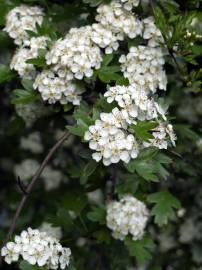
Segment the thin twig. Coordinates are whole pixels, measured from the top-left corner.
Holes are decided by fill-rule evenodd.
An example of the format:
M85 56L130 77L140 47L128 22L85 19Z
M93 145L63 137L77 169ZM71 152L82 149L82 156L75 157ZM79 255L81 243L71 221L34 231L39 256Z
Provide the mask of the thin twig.
M40 166L33 177L30 183L25 190L24 194L16 210L15 214L13 218L4 242L5 244L11 237L15 229L17 221L22 210L28 197L30 194L36 182L39 178L44 169L56 151L64 142L68 137L69 136L69 132L68 131L64 133L64 134L58 141L50 150Z
M115 165L114 164L111 168L112 172L111 171L110 184L110 190L108 196L107 196L109 201L113 199L115 193L117 182L117 177L118 167Z

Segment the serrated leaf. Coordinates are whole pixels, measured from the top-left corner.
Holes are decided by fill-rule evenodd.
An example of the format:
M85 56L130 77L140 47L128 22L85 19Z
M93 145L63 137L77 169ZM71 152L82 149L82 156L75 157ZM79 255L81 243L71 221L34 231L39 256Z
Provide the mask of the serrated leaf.
M152 257L151 253L154 249L155 245L153 241L150 237L145 235L141 240L137 240L135 241L128 237L125 241L125 244L129 251L129 253L130 255L135 257L137 261L138 264L141 265L145 263L151 259Z
M12 95L12 96L11 100L12 104L27 104L32 102L39 98L39 95L37 91L32 90L16 89L17 90L13 90Z
M130 125L133 130L137 138L142 139L140 140L148 141L148 140L153 138L153 136L150 131L154 129L154 128L158 126L158 123L154 121L138 121L137 124Z
M85 133L88 129L88 127L80 126L66 126L66 127L70 132L72 134L78 136L83 137Z
M154 203L155 205L152 209L151 213L154 217L154 222L160 226L166 225L170 219L171 220L172 220L176 217L174 209L178 209L182 206L181 205L178 199L172 195L169 191L162 191L160 192L154 193L150 195L147 197L147 201L151 203Z
M88 213L87 216L88 219L94 222L98 222L100 224L105 224L106 222L106 210L104 206L99 206L101 207L93 207L91 212Z

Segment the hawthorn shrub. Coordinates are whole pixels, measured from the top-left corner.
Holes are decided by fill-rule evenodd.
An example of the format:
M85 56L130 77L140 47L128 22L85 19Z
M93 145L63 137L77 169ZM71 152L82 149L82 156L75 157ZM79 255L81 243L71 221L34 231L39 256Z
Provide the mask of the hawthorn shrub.
M0 135L1 147L0 160L1 174L0 213L1 269L41 270L56 269L82 270L87 269L121 270L202 269L202 187L201 183L202 145L201 132L202 100L201 93L202 13L200 0L175 1L171 0L40 0L0 0L0 37L1 131Z

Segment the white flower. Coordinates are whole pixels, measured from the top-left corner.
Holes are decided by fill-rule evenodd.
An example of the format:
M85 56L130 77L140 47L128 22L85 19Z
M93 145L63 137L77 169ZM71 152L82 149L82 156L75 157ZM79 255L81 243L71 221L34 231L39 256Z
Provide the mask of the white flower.
M68 69L73 75L77 79L81 80L84 76L87 77L91 77L93 74L93 69L99 69L102 61L102 54L100 48L96 44L92 42L91 38L92 34L92 26L86 26L79 28L71 28L71 29L64 39L60 39L55 43L50 52L46 55L47 64L49 65L54 64L61 73L66 73ZM64 69L66 71L61 71Z
M118 49L119 45L118 41L123 39L122 36L117 35L115 34L109 29L105 27L104 27L100 24L93 24L92 26L92 30L91 37L92 41L100 47L103 48L105 48L105 53L108 54L112 53L113 51Z
M119 60L121 64L121 68L125 78L128 78L129 82L134 85L138 89L142 89L146 92L152 91L151 92L155 93L158 88L162 90L166 90L167 81L165 72L163 69L164 60L163 55L161 48L155 48L143 46L136 47L131 47L129 52L126 56L122 55Z
M26 61L33 58L37 58L38 56L39 49L45 49L47 45L47 42L50 38L43 36L40 37L32 37L31 40L25 42L23 46L22 46L18 49L17 50L12 59L10 64L10 68L16 70L20 76L20 77L24 78L33 79L36 75L36 70L33 64L27 63Z
M120 128L126 128L127 125L122 115L121 111L116 108L110 113L100 113L100 120L96 120L95 125L89 127L89 130L85 132L84 139L89 142L89 146L91 149L96 151L92 156L97 162L103 159L103 163L107 166L113 163L117 163L121 160L128 164L131 158L136 158L139 151L139 147L133 135L129 134L125 131Z
M97 9L98 14L95 19L107 29L109 29L115 34L119 35L121 40L122 39L123 39L124 34L130 38L134 38L137 36L142 34L143 27L141 21L131 12L124 9L123 8L121 4L115 1L113 1L108 5L104 5L106 4L100 5Z
M111 201L107 206L107 227L112 230L113 237L117 239L124 240L127 235L131 234L134 240L138 240L142 238L144 233L149 214L145 204L137 199L131 195L126 195L119 201Z
M8 242L6 245L6 246L3 247L1 251L1 256L6 258L5 259L6 263L11 264L13 262L18 261L21 250L21 246L18 244L12 242Z
M71 250L68 248L63 248L62 250L62 254L59 259L61 269L65 269L69 264L71 254Z
M79 105L81 99L80 95L83 91L71 81L66 79L67 78L58 77L56 73L54 71L50 70L45 70L38 74L35 81L33 85L34 89L39 89L37 90L41 93L43 101L47 101L51 104L55 104L53 103L59 102L62 104L66 104L70 102L74 104L75 105Z
M20 236L16 236L14 242L9 242L2 248L1 253L7 263L9 264L16 261L21 257L26 261L32 265L47 266L47 269L63 269L69 265L70 258L71 252L69 248L62 247L58 240L45 232L40 232L39 230L35 230L28 228L27 230L23 231Z
M144 27L143 36L144 39L149 40L148 42L148 46L154 47L158 46L162 43L164 42L162 35L159 29L156 27L154 18L152 16L143 20Z
M153 130L152 134L154 137L153 139L149 139L149 141L147 142L143 142L143 146L146 147L154 146L160 149L167 149L168 145L168 136L174 147L175 145L176 136L173 130L173 128L171 124L167 124L167 123L162 122Z
M28 33L26 32L27 30L34 31L36 30L36 24L37 24L41 25L42 23L44 14L41 8L36 6L35 7L31 7L26 5L22 5L17 7L16 7L9 12L6 17L6 25L4 29L9 35L10 37L14 39L15 44L20 45L22 45L25 41L29 39Z
M123 7L127 10L132 10L133 7L137 7L139 4L140 0L119 0L123 3Z

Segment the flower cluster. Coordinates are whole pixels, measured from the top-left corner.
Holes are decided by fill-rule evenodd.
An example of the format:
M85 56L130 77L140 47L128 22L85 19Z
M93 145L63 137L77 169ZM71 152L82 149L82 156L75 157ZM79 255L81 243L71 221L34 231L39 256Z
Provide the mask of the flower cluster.
M46 49L49 38L44 36L39 36L41 37L33 37L29 40L25 41L23 45L18 49L17 50L12 59L10 64L10 68L16 70L20 76L20 77L24 78L31 79L35 78L36 74L36 70L33 64L27 63L27 60L34 58L37 58L39 55L39 50L42 49Z
M138 145L135 138L132 134L128 134L119 128L122 124L122 119L120 122L118 109L115 108L112 113L102 113L100 116L102 120L96 120L95 125L89 127L89 131L86 132L84 138L85 140L89 140L89 146L91 149L96 151L92 156L98 163L103 157L103 163L107 166L112 163L116 163L121 160L127 163L130 161L131 157L136 158L139 152Z
M90 37L92 29L91 26L85 26L80 28L72 28L69 32L64 38L57 41L51 50L46 57L48 65L54 64L61 68L62 67L69 69L69 71L73 73L75 78L81 80L85 76L90 78L93 74L93 68L99 69L102 59L101 51L98 46L92 42Z
M51 104L55 104L58 100L61 104L66 104L69 102L73 103L75 105L79 105L81 99L80 95L82 91L76 84L71 81L64 78L59 77L54 71L49 70L45 70L43 71L37 75L36 79L33 85L34 89L38 89L42 96L43 100L47 101Z
M6 17L6 25L4 29L4 31L8 32L9 36L14 39L15 44L20 45L22 45L25 41L29 39L28 35L27 30L31 31L35 31L36 29L36 24L41 25L43 20L43 16L44 14L41 8L36 6L37 7L31 7L26 5L23 5L16 7L9 12Z
M119 60L121 64L121 67L124 77L128 79L131 84L135 84L138 88L142 88L146 91L151 91L154 93L158 88L162 90L166 90L167 80L165 72L163 69L164 60L163 55L161 48L154 48L147 46L140 46L136 47L131 47L129 52L126 56L122 55Z
M144 29L143 34L143 38L146 40L148 40L148 46L155 47L164 42L162 35L160 31L156 26L154 21L154 17L151 16L143 20Z
M15 242L9 242L2 248L1 253L5 260L9 264L17 261L22 257L26 261L32 265L45 266L49 269L65 269L69 264L70 260L71 250L62 246L56 238L50 236L45 232L41 232L36 229L34 230L30 228L22 232L20 236L15 236Z
M96 16L96 20L107 29L109 29L115 34L124 37L124 34L125 35L132 39L142 34L143 26L142 22L136 17L134 13L123 8L123 5L117 1L112 1L109 5L105 4L101 5L97 8L98 15ZM132 0L124 4L124 6L128 5L128 8L130 5L129 3L135 2L136 1ZM120 1L123 2L125 1Z
M89 127L89 129L85 134L84 139L89 142L89 147L96 152L91 155L97 162L103 160L104 165L108 165L119 162L121 160L127 163L133 158L137 157L140 150L146 147L153 146L163 149L168 147L168 139L175 145L176 138L171 124L167 123L166 111L151 95L159 89L166 90L167 80L165 72L163 68L164 62L164 56L159 44L163 42L163 38L159 29L155 25L153 17L149 17L140 22L131 11L133 6L137 6L140 1L122 1L113 1L108 5L100 5L97 10L98 14L96 18L100 25L110 31L115 36L119 36L121 40L125 35L131 38L141 35L149 43L144 46L131 47L127 55L122 55L119 59L123 76L129 80L129 86L124 86L116 85L108 88L104 95L109 103L115 102L118 106L113 109L111 113L101 113L99 119L95 121L95 125ZM153 138L147 141L137 140L131 132L131 124L135 125L140 121L156 120L157 127L151 131Z
M162 122L159 118L166 120L165 112L161 106L151 98L149 98L143 90L137 90L135 86L129 85L131 86L119 86L109 87L107 92L105 94L109 103L116 101L121 109L115 107L111 113L100 113L100 119L95 121L95 125L90 126L88 131L85 132L84 139L89 142L89 148L97 152L92 154L92 158L96 160L97 162L103 159L103 164L107 166L113 163L117 163L121 160L128 164L131 158L136 158L138 155L140 150L146 147L154 146L160 149L167 149L168 145L168 138L174 146L176 138L171 124L167 124L167 122ZM144 121L147 120L153 120L157 121L157 127L152 130L153 138L148 141L143 141L137 140L130 132L130 125L132 124L136 125L138 121Z
M128 124L135 123L137 122L134 120L149 120L156 119L158 118L158 114L160 115L165 119L166 119L165 114L165 112L161 106L151 98L149 98L146 92L142 89L140 89L134 84L135 85L125 86L120 86L108 87L108 91L106 92L105 92L104 96L107 97L107 102L109 103L113 103L111 102L116 101L121 109L121 112L124 118Z
M105 27L100 24L93 24L92 27L91 40L101 48L104 48L106 54L109 54L118 49L119 45L118 41L124 40L122 35L115 35L111 29Z
M173 130L173 126L171 124L167 124L163 122L152 131L153 139L149 139L149 141L147 142L143 142L144 147L148 147L152 146L157 147L160 149L167 149L168 145L168 137L170 140L174 147L175 145L176 136Z
M108 204L107 209L107 227L113 231L112 236L117 239L124 240L127 235L131 234L134 240L140 240L143 236L144 232L149 215L148 211L144 203L138 200L131 195L126 195L119 201L113 201Z

